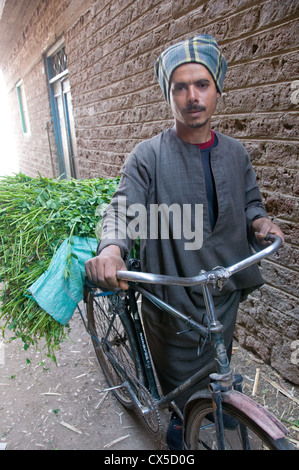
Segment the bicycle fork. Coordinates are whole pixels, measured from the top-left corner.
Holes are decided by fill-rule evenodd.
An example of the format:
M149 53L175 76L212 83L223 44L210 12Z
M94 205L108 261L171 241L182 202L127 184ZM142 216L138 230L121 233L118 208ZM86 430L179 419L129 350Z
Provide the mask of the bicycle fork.
M215 313L215 309L213 300L209 286L203 286L203 293L208 314L211 324L210 328L212 341L215 352L215 358L219 372L210 374L210 388L212 399L214 418L218 450L225 450L223 413L222 404L222 393L227 392L233 388L242 393L242 375L233 376L231 371L226 349L224 343L224 338L222 332L223 326L216 320ZM246 450L250 449L247 429L245 425L239 422L239 427L243 444L243 448Z

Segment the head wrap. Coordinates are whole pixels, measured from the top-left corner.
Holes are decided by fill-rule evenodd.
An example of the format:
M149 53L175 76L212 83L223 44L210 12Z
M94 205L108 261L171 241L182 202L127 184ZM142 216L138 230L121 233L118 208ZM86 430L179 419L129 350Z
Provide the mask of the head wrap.
M166 102L170 103L170 95L169 97L171 75L176 68L185 63L198 63L204 65L210 73L215 83L218 92L222 94L223 83L227 67L227 63L214 38L210 35L202 34L180 42L171 46L162 53L156 61L155 66L155 72Z

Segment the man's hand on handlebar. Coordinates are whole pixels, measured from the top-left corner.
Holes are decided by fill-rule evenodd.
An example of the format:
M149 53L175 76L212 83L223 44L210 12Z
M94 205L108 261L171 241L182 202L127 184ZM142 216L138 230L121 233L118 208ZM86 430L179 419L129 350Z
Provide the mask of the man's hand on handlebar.
M126 266L121 256L119 247L115 245L109 245L103 249L99 255L85 262L85 266L86 274L89 280L95 284L113 290L119 289L126 290L128 289L128 281L118 280L115 273L119 270L127 270Z
M96 285L113 290L121 289L124 290L128 290L128 281L117 278L117 271L127 271L127 268L121 256L120 248L115 245L108 245L103 249L99 255L85 262L85 266L86 274L89 280ZM267 217L257 219L252 222L252 230L258 242L263 248L270 244L266 239L267 235L271 234L279 236L284 244L284 236L280 228Z
M283 233L277 225L272 222L269 218L264 217L256 219L252 223L252 230L259 244L264 245L264 246L268 244L265 240L265 239L268 234L273 234L279 236L282 240L284 244L284 237Z

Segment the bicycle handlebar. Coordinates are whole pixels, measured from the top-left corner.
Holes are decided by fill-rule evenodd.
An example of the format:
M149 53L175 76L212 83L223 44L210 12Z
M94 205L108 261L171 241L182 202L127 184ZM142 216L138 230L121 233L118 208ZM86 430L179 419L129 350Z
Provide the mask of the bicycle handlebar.
M282 241L281 237L269 234L267 237L273 241L270 245L249 257L237 263L225 268L221 267L217 267L210 271L203 272L196 276L192 277L179 277L164 275L132 271L117 271L117 278L120 280L153 284L168 285L178 285L188 287L201 284L213 284L225 282L230 276L256 263L275 252L282 246Z

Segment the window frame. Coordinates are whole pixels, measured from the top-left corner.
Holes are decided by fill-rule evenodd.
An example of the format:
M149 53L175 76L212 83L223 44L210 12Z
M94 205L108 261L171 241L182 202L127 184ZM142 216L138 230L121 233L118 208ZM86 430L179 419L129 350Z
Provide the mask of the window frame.
M29 116L26 96L24 84L23 80L19 80L16 86L16 87L19 109L21 120L23 135L27 136L31 135Z

